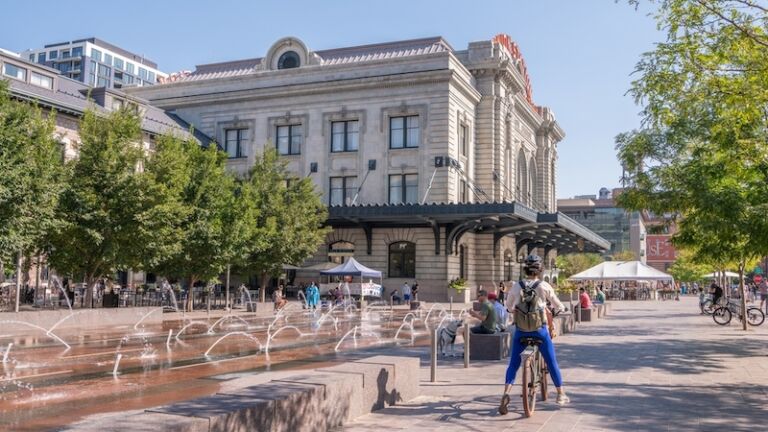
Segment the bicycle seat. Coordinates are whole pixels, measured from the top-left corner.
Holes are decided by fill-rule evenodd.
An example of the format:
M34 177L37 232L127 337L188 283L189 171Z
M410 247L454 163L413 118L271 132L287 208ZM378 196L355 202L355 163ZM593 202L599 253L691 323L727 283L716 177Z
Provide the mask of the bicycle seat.
M542 344L542 340L538 338L530 337L524 337L520 339L520 343L523 345L528 346L534 345L539 346Z

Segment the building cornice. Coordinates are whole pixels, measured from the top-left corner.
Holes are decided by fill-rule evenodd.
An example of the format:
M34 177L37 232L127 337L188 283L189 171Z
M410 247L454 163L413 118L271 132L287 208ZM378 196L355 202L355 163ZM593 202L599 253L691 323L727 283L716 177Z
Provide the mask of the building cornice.
M203 93L195 94L183 94L178 96L149 98L154 106L161 108L174 108L215 103L230 103L251 100L306 96L334 92L358 90L373 88L394 88L447 82L453 79L453 71L441 68L441 69L413 72L397 73L372 77L352 78L318 82L312 82L297 84L271 85L260 88L256 87L218 91L209 90Z

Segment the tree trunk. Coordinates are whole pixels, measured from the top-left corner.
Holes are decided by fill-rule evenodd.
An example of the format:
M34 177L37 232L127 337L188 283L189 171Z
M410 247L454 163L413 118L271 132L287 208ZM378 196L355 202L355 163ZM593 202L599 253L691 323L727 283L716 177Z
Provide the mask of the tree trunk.
M15 290L16 291L15 304L15 312L19 312L20 302L19 304L21 288L22 272L22 262L23 256L21 251L19 251L17 261L17 274Z
M230 299L230 280L231 266L227 265L226 277L225 284L225 308L226 312L231 310Z
M741 260L739 264L739 277L740 279L739 284L741 296L740 304L741 302L742 320L742 328L745 332L747 329L747 318L746 299L744 281L743 276L744 278L745 261Z
M39 291L40 290L41 268L42 255L38 253L37 258L36 275L36 279L34 293L34 297L32 298L36 299ZM33 300L33 305L35 302L35 300Z
M269 280L269 276L268 273L264 272L261 275L261 284L259 292L261 304L266 302L266 297L267 285Z
M5 281L5 272L4 261L0 259L0 283L6 282Z

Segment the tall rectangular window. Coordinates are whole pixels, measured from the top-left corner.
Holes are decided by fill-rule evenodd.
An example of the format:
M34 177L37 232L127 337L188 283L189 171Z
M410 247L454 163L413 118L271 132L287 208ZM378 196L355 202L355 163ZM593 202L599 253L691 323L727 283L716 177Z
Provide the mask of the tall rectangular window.
M113 64L115 69L118 70L123 70L124 68L124 62L123 60L118 58L114 58Z
M419 146L420 140L420 133L419 116L417 115L412 116L390 117L390 148L396 149L399 148L415 148Z
M149 82L154 84L156 81L155 77L155 73L150 71L149 70L147 75L148 75L147 79Z
M71 54L70 50L63 50L62 53L62 58L66 59L71 57L70 52Z
M356 176L349 176L345 177L330 177L329 202L330 206L342 206L351 204L357 190L355 185L356 181Z
M276 146L280 155L297 155L301 153L302 135L302 125L292 125L278 126L276 132L277 141Z
M40 52L39 54L38 52L37 62L43 64L41 63L45 63L46 59L46 53L44 52Z
M50 60L53 60L58 58L58 51L56 50L54 50L49 52L49 56L48 56Z
M389 176L389 204L418 203L418 174L398 174Z
M113 62L113 58L112 55L105 53L104 56L104 63L105 63L110 66L112 66Z
M359 123L356 119L349 121L340 121L332 122L331 152L357 151L359 146Z
M466 181L467 180L462 179L459 183L459 203L467 203L468 201L468 185Z
M247 139L247 129L227 129L225 132L225 150L227 153L229 158L240 158L245 156L244 151L244 145Z
M3 63L3 73L4 75L24 81L26 80L26 73L27 73L26 69L18 67L9 63Z
M460 125L459 130L459 138L460 154L463 156L467 156L468 152L468 127L465 125Z
M94 48L92 48L91 51L91 59L92 57L95 61L100 62L102 61L102 52ZM74 49L73 52L73 57L77 55L74 54Z
M83 54L83 47L74 47L73 49L72 47L71 56L74 57L81 57Z
M125 71L131 74L133 74L135 73L134 64L130 63L131 62L126 62L126 66Z
M143 80L147 80L147 70L141 67L139 67L138 70L138 74L139 78Z

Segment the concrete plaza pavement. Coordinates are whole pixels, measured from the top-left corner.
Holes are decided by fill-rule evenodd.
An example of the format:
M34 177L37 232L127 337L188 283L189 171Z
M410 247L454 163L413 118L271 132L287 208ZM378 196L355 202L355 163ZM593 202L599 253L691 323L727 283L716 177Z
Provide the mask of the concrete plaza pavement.
M571 404L564 407L557 406L550 379L550 401L538 403L534 417L523 418L519 384L514 390L509 414L502 416L496 413L507 362L474 362L465 370L461 358L440 360L436 383L429 383L428 359L422 349L414 352L422 356L421 397L359 418L345 427L344 431L406 430L411 431L538 431L542 432L633 431L768 431L768 324L743 332L738 322L722 327L715 324L710 316L699 315L697 298L687 296L680 301L613 302L613 310L607 318L579 325L576 332L556 339L557 354Z

